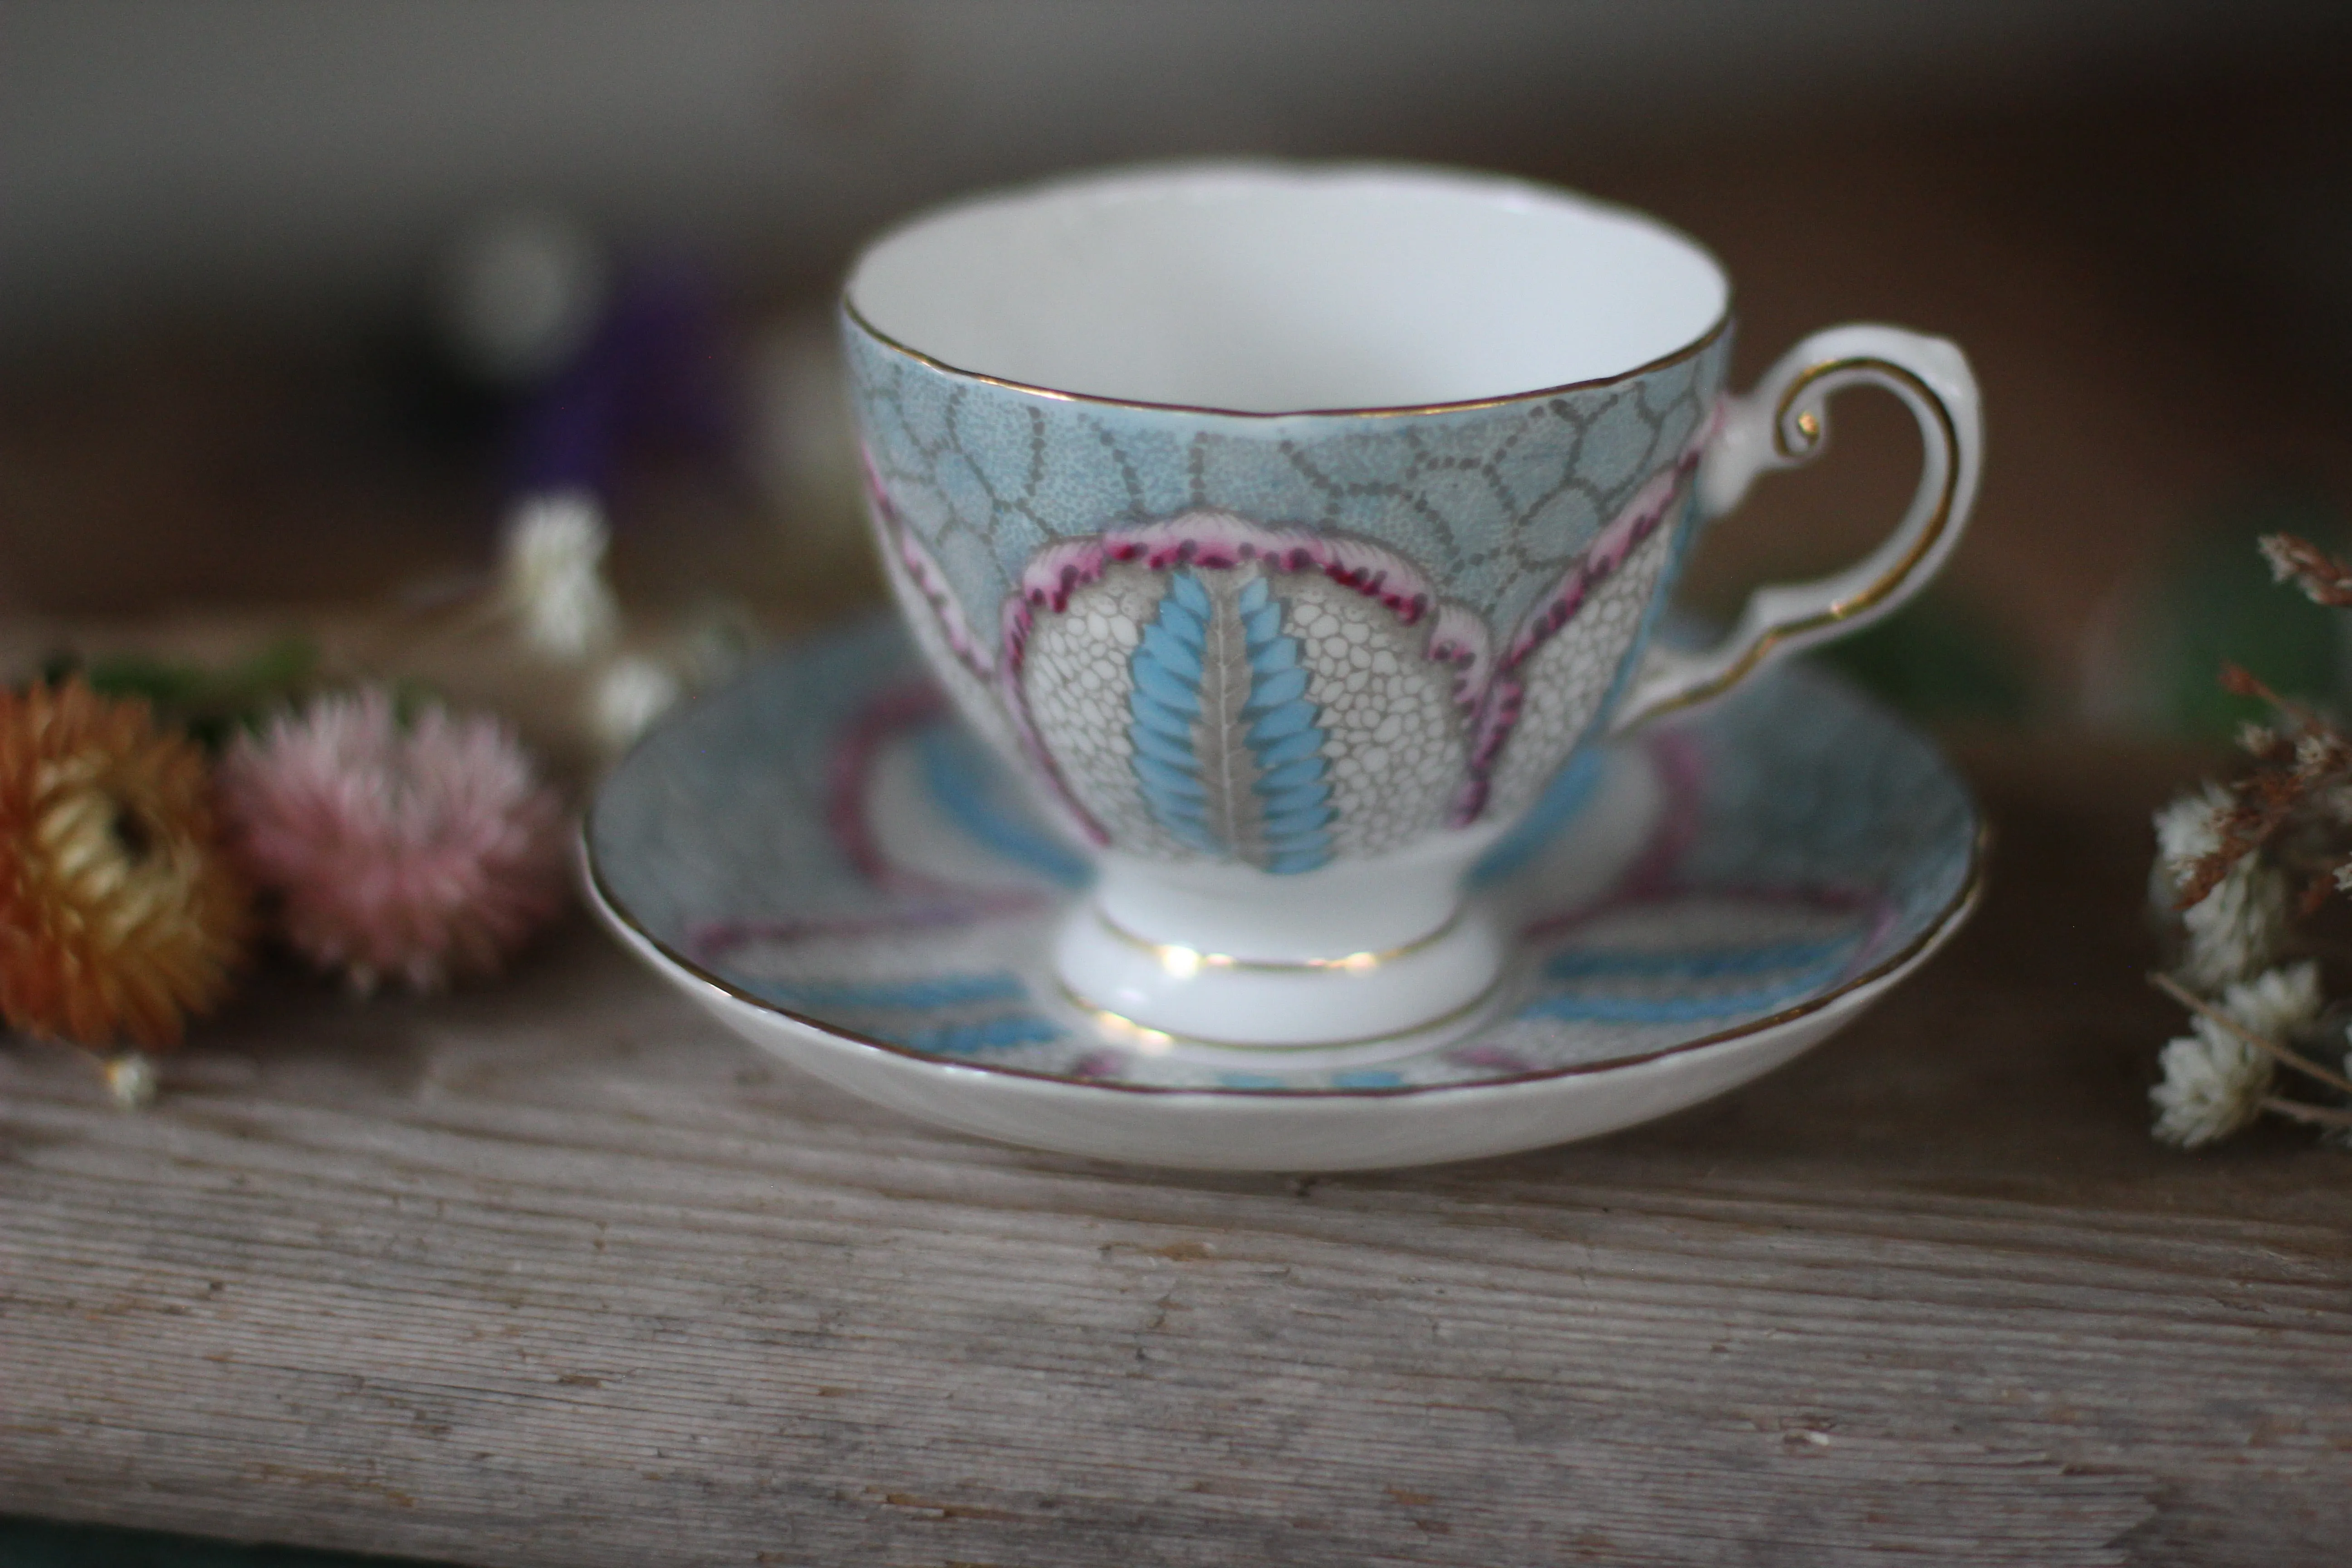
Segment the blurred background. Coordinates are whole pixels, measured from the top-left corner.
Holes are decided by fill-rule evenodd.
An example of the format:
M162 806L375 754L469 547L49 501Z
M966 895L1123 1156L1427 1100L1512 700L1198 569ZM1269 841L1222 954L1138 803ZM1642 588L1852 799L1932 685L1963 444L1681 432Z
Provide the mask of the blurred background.
M0 659L14 680L58 649L153 647L246 659L278 633L446 604L489 572L516 497L551 484L586 484L604 498L620 596L634 614L780 638L877 605L829 341L828 296L861 235L916 206L975 186L1118 160L1238 153L1437 160L1543 177L1654 211L1712 246L1736 279L1740 385L1807 331L1844 320L1885 320L1958 339L1984 383L1990 459L1973 531L1930 596L1835 656L1885 694L1948 731L2013 737L2062 770L2050 734L2177 743L2225 735L2235 712L2212 682L2223 656L2322 700L2352 693L2352 652L2333 616L2269 585L2251 541L2282 526L2342 544L2352 503L2352 5L2286 0L0 0ZM1684 590L1699 613L1728 616L1750 584L1851 560L1892 524L1915 479L1917 441L1889 401L1843 400L1831 455L1807 472L1769 480L1707 540ZM0 1521L0 1557L24 1564L325 1564L330 1559ZM2074 818L2016 842L2063 847Z
M912 207L973 186L1112 161L1215 152L1429 159L1526 173L1651 209L1713 246L1737 280L1741 384L1804 331L1844 319L1887 320L1958 338L1985 383L1991 458L1974 532L1933 597L1843 657L1914 711L1951 722L2209 734L2231 717L2210 678L2223 650L2314 696L2352 686L2334 619L2268 587L2248 542L2279 525L2336 538L2352 479L2352 13L2299 0L1817 0L1761 6L1732 0L1200 0L1161 5L1044 0L0 0L0 612L18 649L91 627L257 620L431 595L485 569L518 490L583 477L607 499L623 599L657 614L723 593L764 636L788 635L879 600L857 528L825 318L828 294L861 235ZM1728 614L1748 584L1845 561L1889 527L1913 481L1917 445L1899 410L1849 397L1824 462L1767 484L1709 540L1685 593L1701 612Z

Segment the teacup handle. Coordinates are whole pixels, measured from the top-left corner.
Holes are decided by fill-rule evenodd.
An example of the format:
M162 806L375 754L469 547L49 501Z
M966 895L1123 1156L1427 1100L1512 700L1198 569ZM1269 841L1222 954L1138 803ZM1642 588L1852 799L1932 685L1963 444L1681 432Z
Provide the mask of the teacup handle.
M1976 495L1981 465L1981 410L1977 384L1960 350L1948 341L1884 325L1854 324L1829 329L1807 338L1787 353L1749 395L1727 400L1720 426L1701 458L1696 481L1701 516L1713 519L1735 507L1759 473L1800 466L1819 454L1828 436L1827 402L1833 394L1858 384L1883 387L1903 399L1918 423L1924 445L1923 470L1916 492L1899 526L1871 555L1843 572L1807 583L1769 585L1754 591L1737 626L1717 647L1699 652L1652 645L1610 725L1612 735L1720 694L1779 657L1853 632L1901 605L1934 577L1960 536Z

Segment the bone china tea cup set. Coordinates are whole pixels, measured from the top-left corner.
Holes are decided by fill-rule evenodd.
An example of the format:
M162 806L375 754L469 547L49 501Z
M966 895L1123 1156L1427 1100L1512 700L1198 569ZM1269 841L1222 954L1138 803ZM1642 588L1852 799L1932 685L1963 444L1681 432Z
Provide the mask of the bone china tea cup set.
M885 232L854 263L841 314L873 521L906 631L874 631L846 670L921 657L856 714L819 713L807 693L740 716L740 745L827 774L831 885L796 848L754 889L741 869L688 876L677 783L642 752L614 775L588 833L596 890L626 939L749 1034L886 1103L998 1137L1178 1164L1308 1164L1265 1139L1325 1139L1322 1165L1404 1163L1575 1137L1717 1092L1827 1032L1948 932L1974 894L1973 810L1922 741L1820 677L1770 667L1898 606L1935 575L1961 534L1981 462L1978 392L1953 344L1888 326L1843 325L1800 342L1745 395L1727 395L1730 284L1706 249L1648 216L1530 183L1423 167L1235 163L1115 170L966 200ZM1832 395L1859 384L1894 392L1918 420L1925 466L1913 503L1874 553L1834 577L1756 591L1738 624L1706 646L1656 634L1677 568L1703 527L1767 470L1801 465L1821 448ZM1827 968L1709 1016L1729 966L1678 957L1715 942L1775 955L1816 944ZM1874 745L1914 756L1942 815L1841 795L1839 758ZM1775 911L1711 868L1774 858L1788 865ZM1837 915L1832 887L1858 882L1895 914ZM773 833L820 805L787 790L765 808ZM1712 1077L1695 1063L1769 1037L1781 1043ZM1370 1112L1419 1093L1479 1103ZM1600 1087L1546 1083L1623 1077L1614 1110Z

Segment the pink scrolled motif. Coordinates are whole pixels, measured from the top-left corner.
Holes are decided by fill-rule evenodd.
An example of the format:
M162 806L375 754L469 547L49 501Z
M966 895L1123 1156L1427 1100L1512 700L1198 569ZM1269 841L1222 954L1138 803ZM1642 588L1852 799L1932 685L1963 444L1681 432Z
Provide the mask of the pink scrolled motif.
M1455 668L1454 700L1467 712L1474 712L1492 677L1491 638L1485 622L1475 612L1455 604L1442 604L1435 614L1427 652L1430 658Z
M908 580L930 611L948 647L973 675L984 680L993 677L994 651L974 635L941 567L912 531L906 527L880 477L870 453L861 446L860 458L866 493L885 549L894 554Z
M992 675L994 662L992 650L973 634L940 566L910 531L898 526L889 532L908 578L938 620L944 640L959 659L976 676L985 679Z
M1149 524L1050 544L1034 555L1016 587L1016 598L1034 607L1063 612L1073 591L1097 580L1112 563L1137 563L1157 572L1190 565L1225 570L1255 560L1284 573L1319 570L1332 581L1383 604L1407 626L1415 624L1435 605L1434 592L1417 567L1384 547L1356 538L1266 527L1228 512L1201 510Z

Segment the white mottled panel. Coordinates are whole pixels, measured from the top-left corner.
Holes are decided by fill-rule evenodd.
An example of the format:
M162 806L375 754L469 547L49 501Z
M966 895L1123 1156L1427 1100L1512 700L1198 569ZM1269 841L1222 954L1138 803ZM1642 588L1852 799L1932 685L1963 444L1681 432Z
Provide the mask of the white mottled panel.
M1028 641L1021 680L1033 724L1071 795L1124 850L1162 858L1198 858L1155 821L1139 790L1132 767L1129 658L1168 584L1165 575L1132 563L1112 563L1096 582L1075 589L1063 614L1041 610Z
M1578 613L1520 666L1516 675L1524 687L1519 719L1495 765L1487 813L1494 820L1510 820L1530 805L1572 751L1596 716L1641 626L1651 597L1673 556L1676 529L1661 526L1629 555L1621 567L1594 588Z
M1315 572L1276 574L1276 593L1290 602L1285 627L1298 638L1310 678L1308 696L1320 706L1334 808L1333 849L1338 856L1372 855L1402 847L1444 823L1445 811L1464 778L1466 753L1463 722L1452 697L1453 669L1427 658L1428 620L1407 625L1381 603Z

